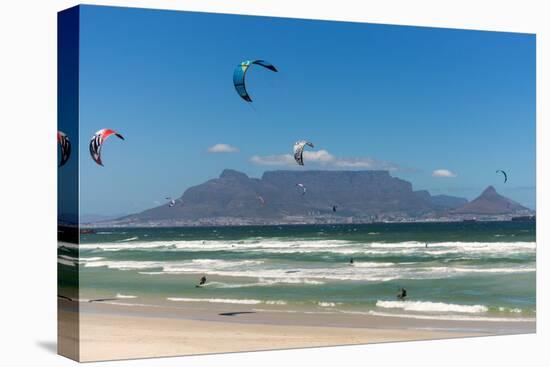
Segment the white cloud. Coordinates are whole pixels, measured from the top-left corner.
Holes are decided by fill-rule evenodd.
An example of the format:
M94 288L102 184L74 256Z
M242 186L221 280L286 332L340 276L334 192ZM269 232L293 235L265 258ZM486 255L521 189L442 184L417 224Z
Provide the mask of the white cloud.
M210 147L206 150L210 153L232 153L237 152L240 150L239 149L228 144L216 144Z
M432 172L432 176L435 177L440 177L449 178L456 177L457 175L457 174L447 169L437 169Z
M320 150L316 151L310 150L306 150L303 154L305 164L324 168L343 169L373 169L394 170L399 169L397 165L390 162L381 161L368 157L341 158L333 155L326 150ZM271 166L284 166L294 168L296 167L296 163L292 154L275 155L261 156L256 155L250 158L251 162L258 165Z
M303 153L303 157L305 161L316 162L316 163L327 164L334 162L337 159L331 154L325 150L311 151L305 150Z

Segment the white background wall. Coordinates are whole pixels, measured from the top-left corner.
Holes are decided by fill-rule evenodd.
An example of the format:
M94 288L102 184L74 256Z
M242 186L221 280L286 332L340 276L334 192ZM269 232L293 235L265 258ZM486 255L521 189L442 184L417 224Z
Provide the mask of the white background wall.
M78 3L64 0L45 0L39 1L13 0L0 2L0 123L2 135L0 150L0 363L4 366L66 366L74 363L55 354L56 324L56 12ZM91 1L95 4L146 7L353 21L537 33L537 164L538 280L538 335L492 337L426 342L395 343L361 346L171 358L101 363L106 366L295 366L302 364L309 366L359 365L416 366L548 366L549 330L548 311L549 251L545 249L549 239L548 194L544 189L550 190L548 171L549 136L548 119L550 25L548 1L437 0L335 1L275 0L193 0L131 0ZM17 250L21 245L28 249L25 254Z

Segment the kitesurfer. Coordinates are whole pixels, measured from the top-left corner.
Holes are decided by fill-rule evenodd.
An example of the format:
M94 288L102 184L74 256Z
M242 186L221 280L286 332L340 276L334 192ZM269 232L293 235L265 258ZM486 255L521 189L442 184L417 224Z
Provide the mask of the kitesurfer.
M398 294L397 293L397 298L401 300L404 300L407 296L407 290L405 288L401 288Z
M199 285L199 287L204 285L205 284L207 280L206 276L202 276L200 279L198 287Z

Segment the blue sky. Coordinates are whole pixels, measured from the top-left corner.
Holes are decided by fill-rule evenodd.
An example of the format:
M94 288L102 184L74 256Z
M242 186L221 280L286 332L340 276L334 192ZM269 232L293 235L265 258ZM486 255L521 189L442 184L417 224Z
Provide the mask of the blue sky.
M159 204L167 196L180 196L186 188L218 176L224 168L234 168L257 178L268 169L392 169L392 175L411 181L415 189L473 198L489 185L494 185L499 192L530 207L535 207L535 35L365 24L83 6L81 10L80 78L81 208L82 214L112 214L136 212ZM246 85L254 103L243 102L232 87L232 72L239 61L263 58L278 67L278 74L259 67L249 69ZM97 166L89 157L87 142L93 133L102 128L113 128L126 137L125 142L112 137L103 148L104 167ZM310 139L316 146L306 157L306 167L286 163L295 140ZM236 149L232 152L208 152L215 144L226 144ZM504 168L511 176L506 186L494 171ZM453 177L434 177L434 170L449 170L439 174Z

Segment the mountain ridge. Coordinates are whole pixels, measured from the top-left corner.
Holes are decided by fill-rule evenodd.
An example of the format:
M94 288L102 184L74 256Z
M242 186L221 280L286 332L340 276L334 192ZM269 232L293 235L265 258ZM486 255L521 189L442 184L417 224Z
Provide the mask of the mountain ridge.
M319 223L333 223L387 221L402 221L454 217L473 214L488 215L507 215L527 213L528 209L498 194L492 186L488 187L481 196L471 202L463 198L447 195L432 195L426 190L413 190L412 183L390 175L387 170L357 171L309 170L305 171L287 170L266 171L260 178L252 178L242 172L226 168L218 177L188 188L176 201L176 206L162 205L112 221L124 225L164 225L225 224L229 225L250 224ZM305 192L298 184L305 186Z
M463 206L452 211L455 214L471 214L484 215L507 214L519 213L526 214L530 211L529 209L516 202L497 193L496 189L491 184L476 198Z

